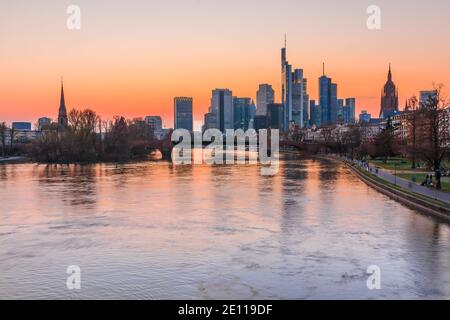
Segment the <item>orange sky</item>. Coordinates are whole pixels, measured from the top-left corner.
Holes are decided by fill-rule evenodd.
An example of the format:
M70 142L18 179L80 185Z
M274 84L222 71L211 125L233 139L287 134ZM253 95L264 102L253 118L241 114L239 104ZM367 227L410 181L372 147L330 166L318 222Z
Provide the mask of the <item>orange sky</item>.
M218 87L231 88L234 95L255 97L259 83L272 83L279 100L280 74L280 54L284 33L288 33L288 61L297 68L303 68L309 81L309 95L317 99L317 82L322 70L322 62L326 61L326 72L338 85L339 97L357 97L357 113L364 108L378 117L381 89L386 79L388 64L392 63L394 80L399 89L401 107L406 98L431 87L433 82L450 85L449 28L446 21L450 6L450 2L437 0L423 1L379 0L382 11L382 31L371 31L366 28L366 9L370 2L361 0L328 1L276 0L220 1L216 0L118 1L77 1L82 13L81 31L71 31L66 28L66 8L72 1L43 0L31 3L21 0L1 0L0 12L0 121L35 121L40 116L56 117L59 101L60 76L64 75L67 104L69 108L92 108L106 118L121 114L130 117L161 115L167 128L173 125L173 96L193 96L195 119L200 122L209 105L211 90Z

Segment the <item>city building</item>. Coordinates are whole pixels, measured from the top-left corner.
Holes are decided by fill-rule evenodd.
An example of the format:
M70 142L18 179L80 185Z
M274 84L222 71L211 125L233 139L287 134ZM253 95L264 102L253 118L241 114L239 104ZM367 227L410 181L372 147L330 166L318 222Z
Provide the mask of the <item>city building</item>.
M373 143L382 130L382 126L381 119L370 119L372 120L368 123L362 123L360 128L361 132L361 138L364 143Z
M162 118L159 116L146 116L144 120L146 124L153 128L155 131L159 131L163 129Z
M267 123L267 128L274 129L281 129L283 124L283 108L282 104L274 103L273 104L269 104L267 107L267 119L266 125Z
M337 122L337 113L338 109L337 92L337 84L333 83L331 78L327 77L325 74L325 65L323 68L323 75L319 79L319 101L321 116L321 122L320 120L322 126L331 125L335 125Z
M209 129L217 129L218 127L217 122L218 124L217 115L214 113L207 113L204 115L204 119L203 132Z
M214 89L212 93L210 112L216 114L217 122L216 128L218 128L221 132L225 133L225 130L230 129L234 129L233 101L232 91L228 89Z
M59 130L64 130L68 125L68 121L67 110L65 102L64 89L63 82L61 82L61 87L60 104L58 114L58 122L57 126Z
M394 115L398 112L398 107L399 103L398 96L398 92L396 86L393 81L392 78L391 66L389 64L388 79L384 87L382 92L381 103L380 118L385 119Z
M259 90L257 91L256 100L256 114L259 115L266 115L267 113L267 106L270 104L274 103L274 96L275 94L273 89L271 85L267 84L260 84L259 86Z
M338 102L337 115L337 123L339 124L343 124L345 123L344 116L344 99L338 99L337 104Z
M303 113L303 126L301 126L306 128L309 127L309 96L307 92L308 86L308 80L305 78L304 77L302 82L303 98L303 107L302 105Z
M154 135L156 139L161 140L166 139L167 135L170 130L168 129L164 129L163 126L162 118L159 116L146 116L144 120L146 124L150 126L153 130Z
M307 80L304 76L303 69L295 69L293 72L293 67L287 62L287 55L286 40L285 45L281 50L281 73L282 77L281 86L281 101L283 108L283 121L282 130L287 131L291 125L296 125L301 128L309 126L309 97L307 93Z
M365 110L363 110L359 116L359 122L362 123L370 123L371 119L371 114L370 114Z
M253 105L253 102L251 98L245 98L233 97L233 105L234 127L235 130L240 129L248 131L251 118L251 105ZM267 109L267 106L264 107Z
M41 131L47 129L51 129L52 119L46 117L42 117L38 119L38 130Z
M348 98L346 99L345 100L345 106L347 114L347 121L345 122L346 124L355 123L356 121L356 99L354 98Z
M307 79L305 79L303 73L303 69L295 69L292 75L293 82L292 85L292 117L291 121L296 124L301 128L306 127L308 120L308 109L309 97L307 94Z
M32 127L32 126L30 122L13 122L12 124L12 128L13 130L22 131L31 131Z
M254 121L254 129L259 132L259 130L263 129L267 129L268 127L268 120L266 115L256 115Z
M434 99L436 98L438 93L437 90L428 90L424 91L420 91L419 102L419 106L422 107L426 105L430 100L430 99Z
M287 131L292 120L292 107L293 109L292 100L292 66L288 63L287 58L287 51L286 40L285 45L281 52L281 72L282 76L281 87L281 94L283 109L283 130Z
M174 97L174 129L185 129L192 132L193 130L193 99L190 97Z
M314 126L319 127L321 126L321 112L320 107L316 102L315 100L311 100L310 103L310 126Z

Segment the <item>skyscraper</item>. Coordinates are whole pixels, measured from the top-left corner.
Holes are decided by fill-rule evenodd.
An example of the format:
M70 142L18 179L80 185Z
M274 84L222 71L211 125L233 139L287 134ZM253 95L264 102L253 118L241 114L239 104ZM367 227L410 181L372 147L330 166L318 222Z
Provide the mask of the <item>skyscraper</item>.
M337 112L338 108L337 93L337 84L332 83L332 79L327 77L325 74L325 66L323 69L323 75L319 79L319 103L321 111L321 126L330 125L335 125L337 121Z
M217 127L220 131L224 133L226 129L233 129L234 127L233 102L232 91L228 89L216 89L212 91L212 95L210 113L216 114L217 120Z
M274 103L268 105L267 116L267 124L268 128L273 129L280 129L282 125L283 108L281 104Z
M384 119L392 116L398 112L398 103L399 105L398 96L398 92L396 87L392 79L391 65L389 65L388 79L384 87L382 92L381 103L380 118Z
M61 83L61 90L60 103L58 115L58 129L63 129L67 128L68 124L68 120L67 111L65 103L64 89L63 84L63 80Z
M303 105L304 101L303 96L304 91L303 90L303 69L295 69L292 75L293 82L292 85L292 119L290 119L301 127L304 125L303 120Z
M303 98L303 107L302 105L303 111L303 126L301 127L308 127L309 125L309 96L307 92L307 79L305 78L304 77L302 82Z
M344 100L342 99L338 99L338 103L337 118L337 122L340 123L345 123L344 110Z
M240 129L246 131L248 130L251 117L251 112L250 108L252 104L252 99L250 98L242 98L234 97L233 100L234 127L235 130Z
M286 40L285 43L285 47L281 51L281 72L282 76L281 87L281 93L283 109L283 130L287 131L292 120L292 107L293 109L292 100L292 66L288 63L287 59L287 55Z
M174 97L174 129L185 129L189 131L193 131L193 99L190 97Z
M316 104L316 102L315 100L311 100L310 103L310 125L313 126L320 127L321 125L321 113L320 106Z
M258 115L266 115L267 113L267 106L270 104L274 103L274 91L271 85L267 84L260 84L259 86L259 90L257 91L256 104L257 108L256 113Z
M347 108L348 116L348 122L346 123L355 123L356 121L356 99L354 98L348 98L346 99L345 100L345 107Z

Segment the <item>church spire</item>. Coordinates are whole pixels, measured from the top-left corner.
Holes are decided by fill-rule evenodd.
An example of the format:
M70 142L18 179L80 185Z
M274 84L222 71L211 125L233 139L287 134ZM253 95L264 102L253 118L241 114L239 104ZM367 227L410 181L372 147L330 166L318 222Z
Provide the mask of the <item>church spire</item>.
M392 81L392 76L391 65L389 62L389 68L388 77L388 81Z
M61 79L61 88L60 103L58 115L58 128L62 128L60 129L66 128L68 124L67 111L65 103L64 88L64 86L63 79Z
M64 90L64 82L62 77L61 82L61 88L60 105L60 110L61 112L61 108L66 109L65 103Z

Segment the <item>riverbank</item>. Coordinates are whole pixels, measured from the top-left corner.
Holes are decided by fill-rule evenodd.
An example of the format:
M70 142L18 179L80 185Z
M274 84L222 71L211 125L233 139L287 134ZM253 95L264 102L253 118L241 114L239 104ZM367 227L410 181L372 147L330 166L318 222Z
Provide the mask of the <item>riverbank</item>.
M395 200L413 209L428 215L430 215L450 222L450 203L434 199L418 193L413 192L395 184L393 184L386 180L348 161L341 159L337 159L343 162L364 182L381 193L386 195Z
M0 165L3 164L11 164L22 163L26 163L30 162L30 159L26 157L4 157L6 158L0 157Z

